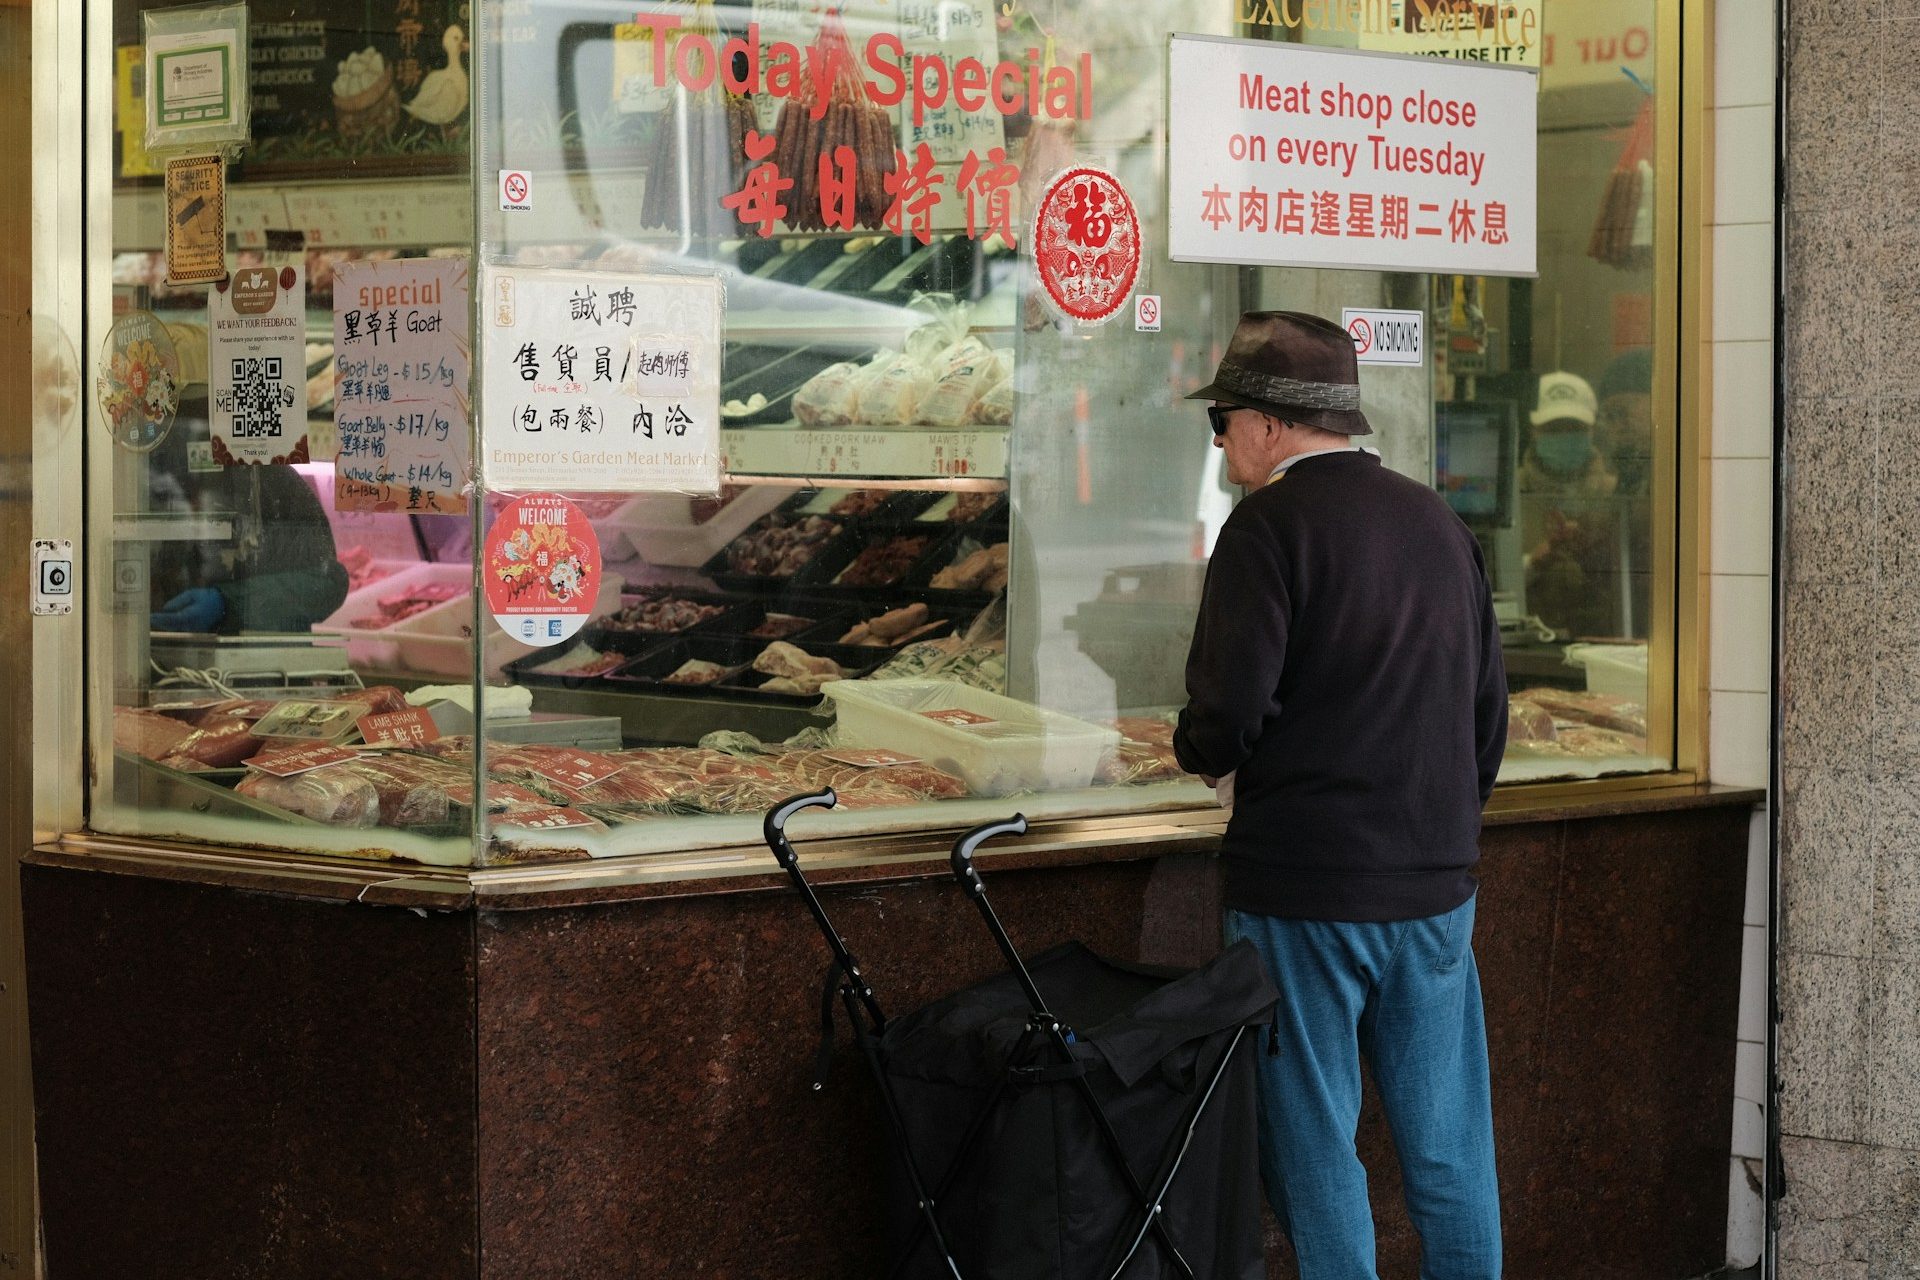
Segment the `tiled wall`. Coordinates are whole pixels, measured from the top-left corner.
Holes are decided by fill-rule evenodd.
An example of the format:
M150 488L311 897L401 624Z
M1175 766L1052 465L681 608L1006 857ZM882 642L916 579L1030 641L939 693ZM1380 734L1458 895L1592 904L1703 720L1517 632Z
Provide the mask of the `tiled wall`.
M1711 365L1714 417L1705 439L1712 505L1708 591L1710 602L1709 772L1716 782L1765 786L1769 772L1772 489L1775 160L1775 0L1716 0L1714 53L1713 298ZM1764 1151L1767 875L1767 816L1762 812L1751 826L1729 1194L1729 1261L1744 1266L1757 1261L1763 1244L1762 1160Z
M1920 1276L1920 729L1920 459L1913 428L1920 377L1912 324L1920 315L1920 223L1912 214L1920 186L1920 6L1911 1L1788 0L1783 364L1786 379L1783 478L1786 526L1782 686L1781 1126L1786 1184L1778 1245L1782 1277L1891 1278Z

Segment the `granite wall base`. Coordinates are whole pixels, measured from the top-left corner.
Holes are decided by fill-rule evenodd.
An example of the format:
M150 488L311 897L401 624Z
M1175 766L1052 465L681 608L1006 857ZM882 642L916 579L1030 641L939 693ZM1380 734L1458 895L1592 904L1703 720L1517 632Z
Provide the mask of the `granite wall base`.
M879 1189L884 1138L863 1064L845 1039L825 1090L810 1089L825 948L797 900L785 892L718 894L556 908L427 913L32 865L25 872L36 1086L50 1280L374 1277L839 1277L883 1274ZM1675 1280L1714 1269L1723 1257L1746 832L1744 808L1709 809L1496 827L1487 831L1476 944L1488 1009L1509 1272ZM1217 883L1210 860L1186 856L990 873L994 901L1024 950L1074 936L1114 956L1195 963L1217 947ZM976 915L940 880L830 888L824 896L890 1010L902 1011L994 971L998 958ZM1358 1145L1373 1175L1383 1274L1412 1275L1417 1255L1386 1130L1370 1096ZM1292 1275L1283 1242L1271 1234L1271 1275Z

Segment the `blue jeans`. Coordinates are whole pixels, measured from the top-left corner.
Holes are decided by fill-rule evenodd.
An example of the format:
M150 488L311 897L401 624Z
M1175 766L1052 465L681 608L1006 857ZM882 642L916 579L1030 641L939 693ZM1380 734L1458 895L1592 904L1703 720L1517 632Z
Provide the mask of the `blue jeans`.
M1361 1057L1370 1063L1400 1160L1408 1211L1422 1241L1421 1280L1497 1280L1501 1273L1501 1240L1482 997L1471 942L1475 902L1471 900L1443 915L1391 923L1347 923L1277 918L1229 910L1224 924L1228 941L1246 938L1258 948L1281 994L1276 1017L1277 1055L1263 1041L1259 1054L1259 1119L1263 1177L1273 1210L1297 1251L1301 1280L1377 1280L1374 1231L1365 1175L1354 1144L1361 1104Z

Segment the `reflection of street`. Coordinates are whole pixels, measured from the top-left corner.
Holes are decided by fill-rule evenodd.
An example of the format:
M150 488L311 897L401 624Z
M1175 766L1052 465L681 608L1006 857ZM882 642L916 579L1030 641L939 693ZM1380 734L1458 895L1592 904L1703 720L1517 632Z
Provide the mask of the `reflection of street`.
M1087 719L1109 719L1121 713L1179 704L1185 658L1199 597L1200 569L1192 562L1192 525L1142 521L1109 531L1076 530L1076 542L1049 537L1042 557L1023 556L1023 568L1035 575L1019 588L1032 620L1033 701ZM1191 574L1191 584L1167 585ZM1132 572L1146 570L1146 582ZM1114 598L1116 585L1126 599Z

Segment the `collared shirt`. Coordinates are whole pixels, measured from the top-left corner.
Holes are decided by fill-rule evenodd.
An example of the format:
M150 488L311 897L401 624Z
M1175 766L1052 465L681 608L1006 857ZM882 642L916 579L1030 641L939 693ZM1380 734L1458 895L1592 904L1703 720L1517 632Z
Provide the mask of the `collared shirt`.
M1295 455L1283 461L1270 472L1267 483L1271 483L1280 477L1294 464L1308 458L1352 451L1357 451L1371 454L1376 457L1380 457L1380 451L1374 448L1356 445L1351 445L1334 448L1310 451Z

